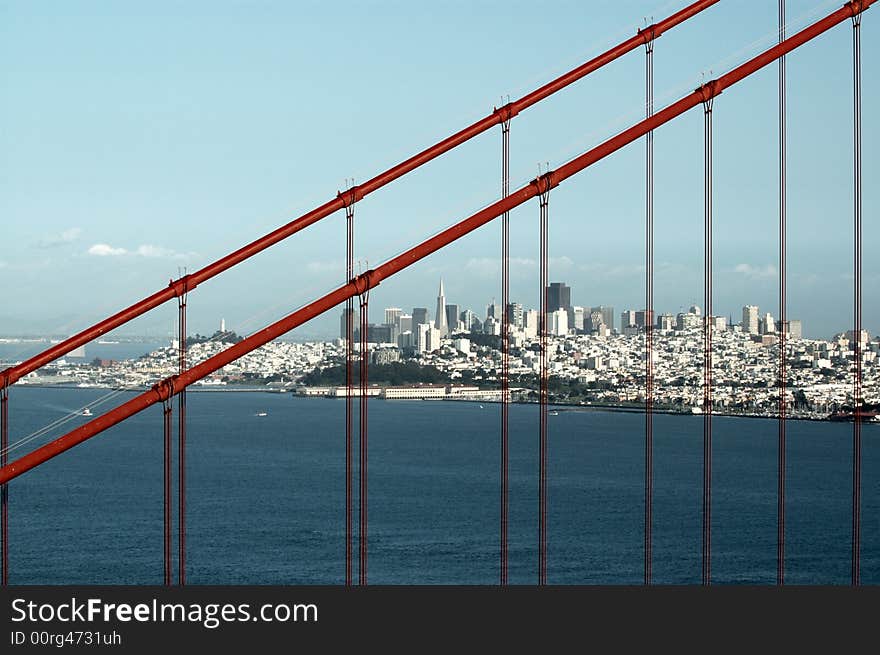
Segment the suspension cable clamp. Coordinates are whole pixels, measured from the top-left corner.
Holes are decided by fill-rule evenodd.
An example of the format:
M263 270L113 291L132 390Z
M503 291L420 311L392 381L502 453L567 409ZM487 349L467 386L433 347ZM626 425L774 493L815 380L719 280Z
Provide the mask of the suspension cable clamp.
M710 80L699 87L694 91L700 93L703 105L711 112L712 106L712 102L715 97L721 94L722 90L718 80Z
M190 273L175 280L170 280L168 286L173 290L175 297L180 298L185 297L188 292L196 288L197 284L192 284L192 278Z
M174 375L160 381L153 385L152 390L156 393L163 405L171 399L175 393L175 381L178 376Z
M361 298L362 305L368 298L370 289L376 286L378 286L379 282L375 269L370 269L352 279L352 283L355 285L356 294Z
M543 203L549 195L549 191L559 185L559 183L556 179L556 175L555 171L549 171L533 179L530 184L536 187L537 191L537 194L541 199Z
M498 117L500 123L505 129L509 127L510 122L512 118L518 115L519 111L513 102L509 102L501 107L493 107L493 115Z
M869 8L871 3L864 0L851 0L844 5L844 7L849 9L850 12L853 19L854 20L861 15L861 13L865 11Z
M363 194L358 184L344 191L337 191L337 198L342 202L343 207L347 209L363 198Z
M653 41L660 35L656 33L657 24L652 24L637 30L637 35L641 36L645 46L648 51L653 50Z

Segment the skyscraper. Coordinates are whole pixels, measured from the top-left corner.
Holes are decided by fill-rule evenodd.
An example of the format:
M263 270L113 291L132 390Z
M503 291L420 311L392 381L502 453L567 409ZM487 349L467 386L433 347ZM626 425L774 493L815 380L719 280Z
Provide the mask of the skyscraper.
M447 304L445 308L447 324L449 333L452 333L458 330L459 320L459 306L456 304Z
M743 307L742 314L742 327L743 331L752 334L759 334L758 315L758 306L747 305Z
M635 326L636 322L636 311L629 309L622 312L621 317L621 329L631 326Z
M571 314L571 308L570 295L571 289L565 283L559 282L552 282L547 289L548 313L563 309Z
M402 310L399 308L385 308L385 325L393 325L399 327L399 319L402 314Z
M348 308L343 308L340 320L340 339L347 339L347 320L346 320ZM353 308L351 311L352 313L352 326L353 334L357 330L359 323L359 311Z
M445 295L442 278L441 280L438 293L434 327L439 331L441 338L447 336L449 331L448 328L446 309Z
M603 324L611 330L613 330L615 326L614 313L614 308L611 306L606 306L602 305L597 307L591 307L590 313L598 311L602 313L603 319Z
M507 307L507 318L509 325L510 325L516 328L523 328L523 306L519 303L509 303Z
M414 334L416 334L418 325L429 323L429 316L427 308L417 308L412 309L412 330Z

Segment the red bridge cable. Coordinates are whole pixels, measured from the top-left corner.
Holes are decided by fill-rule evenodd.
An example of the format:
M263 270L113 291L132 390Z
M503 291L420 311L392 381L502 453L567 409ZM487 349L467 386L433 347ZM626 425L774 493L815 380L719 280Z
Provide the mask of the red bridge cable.
M134 397L118 407L0 468L0 484L4 484L25 472L152 405L163 401L175 392L201 379L251 351L275 339L350 298L378 285L383 279L393 275L536 196L545 185L555 186L687 111L697 106L782 56L871 6L876 0L863 0L859 3L851 2L722 76L703 85L693 92L577 157L513 192L509 195L377 267L358 276L351 281L266 327L235 345L187 370L184 374L160 381L150 390Z
M367 501L368 465L368 315L369 286L360 293L360 420L359 425L360 431L359 454L360 459L359 470L359 585L363 586L367 585L368 505Z
M540 309L539 332L540 355L539 406L539 548L538 585L546 585L547 581L547 486L548 444L548 382L549 372L548 367L549 329L548 325L549 247L548 203L551 186L549 177L545 175L538 178L540 206L540 233L539 240L540 256Z
M500 586L508 585L508 534L509 512L509 409L510 395L509 372L509 331L510 327L509 268L509 211L502 213L502 303L501 344L502 348L501 385L501 452L500 547ZM507 116L502 122L502 198L507 198L509 191L509 134L511 117Z
M646 134L646 279L645 362L645 477L644 522L644 585L650 585L652 581L653 465L653 333L655 319L653 307L654 248L654 225L653 221L654 207L653 194L654 190L653 157L653 129ZM646 35L645 47L646 59L646 118L650 118L653 113L653 35Z
M345 540L345 584L350 587L353 582L353 554L352 550L353 530L353 364L354 308L353 299L349 297L346 301L346 386L345 415ZM346 204L346 284L354 278L354 204Z
M863 405L862 390L862 193L861 77L860 13L852 16L853 32L853 77L854 101L853 111L854 117L853 126L854 228L854 303L854 348L853 411L854 415L853 428L853 488L852 511L852 585L856 586L860 584L861 501L861 436Z
M786 80L785 55L778 59L779 161L779 339L779 367L778 382L779 390L777 498L777 585L784 585L785 539L786 443L786 379L787 349L786 344L789 327L787 317L786 278L787 271L786 176ZM778 0L778 40L780 44L785 38L785 0Z
M172 523L171 500L172 487L171 454L172 408L170 396L163 403L163 434L164 438L163 459L163 533L164 585L169 587L172 583Z
M478 121L367 181L351 189L355 201L359 200L461 144L501 123L504 115L513 116L602 67L641 45L642 37L637 34L600 55ZM12 385L20 378L98 337L132 320L178 295L178 282L163 289L18 365L0 372L0 384ZM186 277L190 292L204 282L343 208L343 200L339 196ZM693 3L651 27L656 37L680 24L718 2L720 0L703 0Z
M704 190L704 309L703 418L703 504L702 508L703 526L702 585L709 585L711 581L711 491L712 461L712 371L713 364L712 349L713 316L712 311L712 181L712 108L714 97L709 97L704 102L705 175Z
M178 394L178 558L178 584L182 586L186 584L186 409L186 388L182 388ZM183 374L187 367L187 353L186 292L178 297L179 311L178 321L179 333L179 374Z

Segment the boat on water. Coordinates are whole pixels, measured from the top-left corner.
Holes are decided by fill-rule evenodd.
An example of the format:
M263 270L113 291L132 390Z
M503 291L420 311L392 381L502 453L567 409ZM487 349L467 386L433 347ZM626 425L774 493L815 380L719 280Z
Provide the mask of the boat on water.
M262 412L258 412L254 415L258 417L263 417L267 416L267 412L263 411Z
M88 407L84 409L83 409L81 413L82 416L91 416L93 415L90 409Z

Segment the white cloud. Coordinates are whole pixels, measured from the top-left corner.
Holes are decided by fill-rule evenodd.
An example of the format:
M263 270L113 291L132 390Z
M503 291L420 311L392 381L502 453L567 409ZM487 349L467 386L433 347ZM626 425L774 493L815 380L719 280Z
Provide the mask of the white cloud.
M58 234L52 235L43 239L37 243L37 246L41 248L51 248L72 243L78 240L82 233L82 229L78 227L73 227L65 230Z
M114 247L105 243L98 243L91 246L87 252L89 255L105 257L106 256L134 256L148 258L185 259L199 256L193 252L185 253L179 253L170 249L150 244L143 244L132 250L121 247Z
M139 246L133 253L139 256L154 258L164 258L177 256L173 250L148 244L144 244Z
M344 273L344 262L341 260L317 260L315 261L311 261L306 264L306 268L309 273L316 274L339 273Z
M127 250L123 248L116 248L104 243L98 243L91 246L87 251L89 255L105 257L103 256L119 256L127 254Z
M740 263L733 269L735 273L741 274L750 279L760 279L776 277L778 272L775 266L771 264L766 265L762 267L744 263Z
M501 258L484 257L482 258L470 258L465 264L465 269L470 272L483 277L493 277L500 278L501 272ZM525 270L536 270L538 266L537 260L531 258L511 257L509 263L511 274L515 276ZM550 257L549 264L552 275L573 267L574 263L572 259L566 256Z

